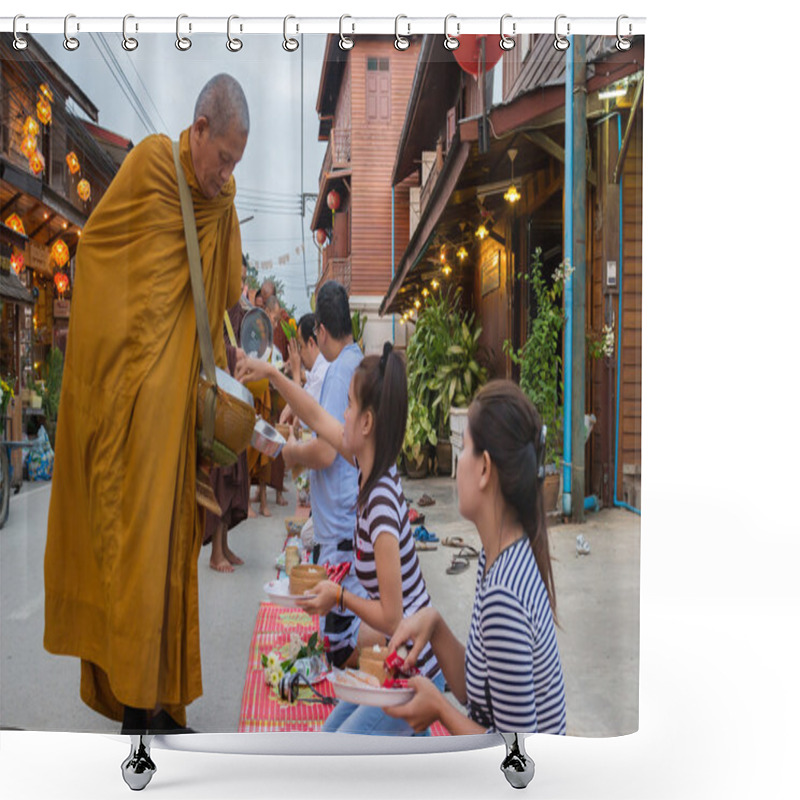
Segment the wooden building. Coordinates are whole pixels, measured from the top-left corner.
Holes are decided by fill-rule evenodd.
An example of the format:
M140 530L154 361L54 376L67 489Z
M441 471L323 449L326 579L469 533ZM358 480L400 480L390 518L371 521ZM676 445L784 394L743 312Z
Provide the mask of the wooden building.
M0 375L13 378L17 398L30 380L40 380L46 355L53 345L65 349L69 319L69 302L74 274L74 257L83 225L118 170L125 153L134 146L129 140L97 126L98 110L80 88L49 56L32 35L27 37L29 47L19 52L12 47L12 34L0 34L0 247L6 267L0 285L3 295L0 322ZM66 108L69 100L92 122L77 117ZM67 278L66 288L57 289L54 280L58 272Z
M427 36L423 42L392 178L396 186L417 178L421 185L419 212L411 220L410 238L381 306L381 314L409 312L424 290L456 284L483 327L482 339L492 376L518 378L515 366L503 350L504 340L519 348L526 338L529 318L535 315L527 287L517 276L527 270L535 248L542 249L545 274L551 279L565 254L565 53L554 50L552 35L520 35L482 85L441 46L440 37ZM585 495L595 494L607 507L618 500L638 509L638 484L641 465L641 256L643 39L635 39L627 53L615 50L615 37L586 37L585 63L586 199L581 222L585 227L585 339L598 341L606 325L614 331L613 356L585 359L585 410L597 418L585 451ZM512 203L504 197L513 177L521 199ZM453 269L449 277L442 273L442 256Z
M330 279L339 280L348 290L351 309L365 312L368 318L365 334L365 350L378 350L384 341L399 333L392 319L381 319L377 310L394 275L396 264L408 241L409 211L409 194L416 181L415 175L405 182L393 183L391 179L394 161L420 47L419 40L402 53L393 46L394 38L383 36L358 36L358 45L347 52L339 49L339 36L328 36L318 94L319 140L329 142L319 176L319 192L311 223L312 230L325 232L318 286Z

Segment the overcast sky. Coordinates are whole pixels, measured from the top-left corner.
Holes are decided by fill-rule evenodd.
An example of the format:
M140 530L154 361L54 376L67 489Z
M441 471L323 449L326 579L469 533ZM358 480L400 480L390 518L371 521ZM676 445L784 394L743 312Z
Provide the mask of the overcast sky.
M191 123L195 99L208 78L220 72L231 73L242 85L249 104L251 130L245 154L235 171L239 193L236 204L240 219L255 217L242 225L243 249L256 261L274 260L274 274L286 284L286 302L300 313L309 310L301 245L305 245L306 273L309 283L315 283L318 265L317 251L309 228L314 201L308 202L306 217L276 212L290 203L297 209L301 192L316 193L326 143L317 141L318 125L316 102L326 35L304 34L300 49L290 54L281 48L282 36L266 35L248 38L239 53L230 53L219 35L196 35L188 52L177 51L174 34L140 36L140 46L130 54L121 47L121 36L111 34L83 34L78 51L66 52L61 35L36 37L54 59L68 73L99 110L99 124L137 143L151 132L115 78L116 65L97 38L103 35L157 131L175 138ZM251 191L273 195L269 202L253 203ZM289 254L290 263L279 267L278 258Z

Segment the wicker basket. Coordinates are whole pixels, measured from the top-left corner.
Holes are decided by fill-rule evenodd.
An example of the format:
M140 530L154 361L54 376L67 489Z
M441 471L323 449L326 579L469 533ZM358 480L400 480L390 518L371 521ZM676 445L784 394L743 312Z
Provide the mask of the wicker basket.
M327 577L327 572L325 568L319 565L309 564L301 564L294 567L289 574L290 584L290 593L296 595L301 595L307 590L313 589L318 583Z
M256 420L256 412L252 406L228 394L217 386L217 392L214 437L215 441L211 452L205 454L220 465L229 462L230 453L234 453L234 462L239 454L245 450L250 443ZM210 382L200 375L197 396L197 409L198 433L202 427L206 393L213 390Z

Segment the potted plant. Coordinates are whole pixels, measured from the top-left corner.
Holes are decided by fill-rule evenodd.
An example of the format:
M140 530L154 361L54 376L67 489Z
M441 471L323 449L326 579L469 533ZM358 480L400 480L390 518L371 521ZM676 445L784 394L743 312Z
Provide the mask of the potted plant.
M413 394L409 393L408 417L402 450L405 462L406 475L410 478L421 478L426 476L428 472L428 452L429 446L436 446L437 436L426 406L417 399Z
M363 312L359 310L354 310L351 315L352 333L354 341L360 348L364 352L364 342L363 340L365 328L367 320L367 315Z
M558 353L559 343L564 321L561 299L565 280L570 270L569 266L560 265L554 274L552 284L548 285L543 273L541 247L536 247L527 273L520 273L517 277L530 285L532 304L526 340L520 348L513 348L509 339L504 342L503 349L520 368L520 387L537 409L547 429L545 445L545 475L544 495L546 511L557 511L561 477L560 470L563 419L561 404L559 400L560 389L559 374L561 359Z

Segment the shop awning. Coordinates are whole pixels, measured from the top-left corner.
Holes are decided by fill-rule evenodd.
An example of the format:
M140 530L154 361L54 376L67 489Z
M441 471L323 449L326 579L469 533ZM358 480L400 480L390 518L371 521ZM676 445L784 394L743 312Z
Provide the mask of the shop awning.
M13 303L20 303L33 306L35 301L32 296L25 287L14 272L7 272L4 270L0 270L0 297Z

